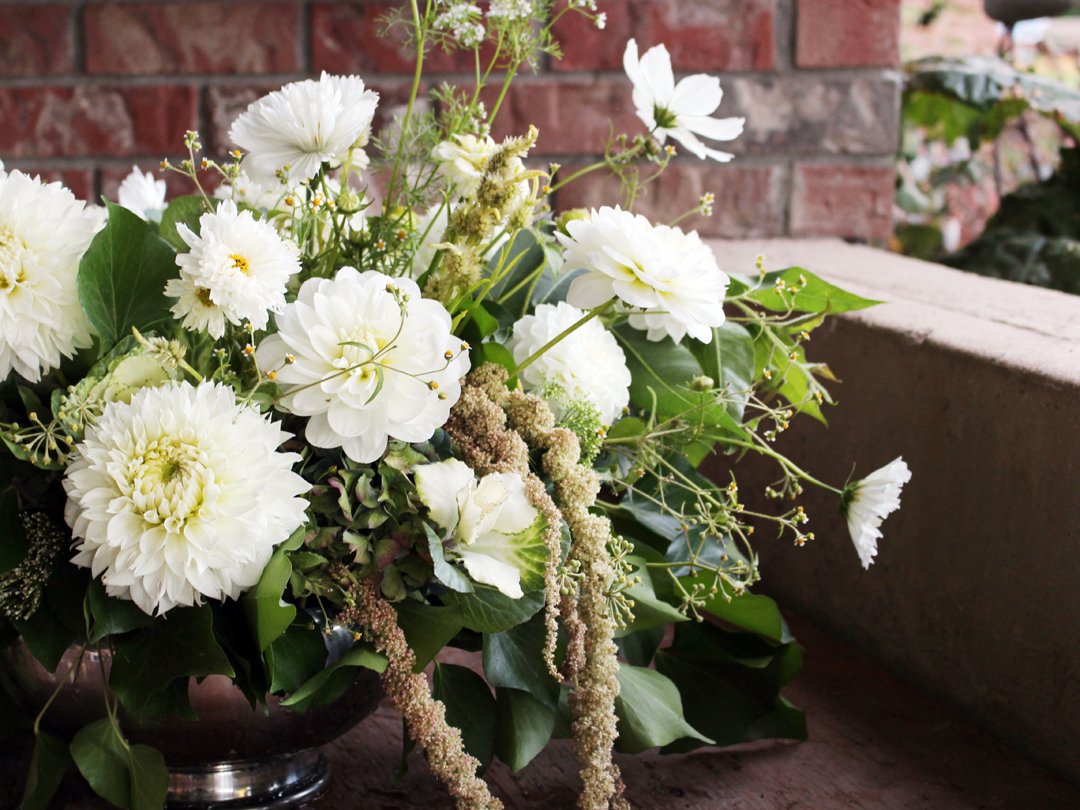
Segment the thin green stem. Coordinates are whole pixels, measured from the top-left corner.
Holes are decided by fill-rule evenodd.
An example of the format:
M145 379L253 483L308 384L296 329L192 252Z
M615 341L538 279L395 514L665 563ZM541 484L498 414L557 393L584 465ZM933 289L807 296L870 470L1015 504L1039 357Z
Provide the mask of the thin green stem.
M411 0L411 7L416 34L416 41L417 55L413 81L405 115L403 116L399 141L386 197L387 210L391 207L409 124L418 93L421 80L425 45L425 33L420 23L420 16L417 0Z
M517 376L525 369L550 349L588 322L602 314L606 311L617 301L617 297L613 297L606 302L590 310L585 316L562 332L518 365L510 375L511 378Z

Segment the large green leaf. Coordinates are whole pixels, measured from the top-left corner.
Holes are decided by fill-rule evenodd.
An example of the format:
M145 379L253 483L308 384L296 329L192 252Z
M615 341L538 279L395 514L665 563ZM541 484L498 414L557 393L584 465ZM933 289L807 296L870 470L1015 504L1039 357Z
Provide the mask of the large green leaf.
M308 615L304 614L287 628L285 632L273 641L265 654L271 676L270 692L275 693L294 693L324 668L327 658L327 649L321 633Z
M498 711L498 707L489 687L482 677L467 667L436 662L434 671L432 697L445 705L447 722L460 730L466 751L480 762L481 772L489 766L494 756Z
M618 672L620 691L615 703L619 735L616 741L616 749L623 753L637 754L654 747L663 746L685 737L689 737L711 745L713 740L701 734L686 721L678 687L658 671L629 665L621 665Z
M151 626L154 622L153 617L147 614L132 601L109 596L100 578L92 579L87 590L87 606L93 619L93 625L89 640L92 645L109 635L116 635L140 628Z
M484 634L483 658L484 672L488 682L495 687L504 687L522 690L554 709L559 699L559 683L549 672L543 657L543 650L547 635L543 613L538 613L531 619L503 632Z
M81 260L78 281L79 298L86 316L100 336L102 352L106 351L122 338L131 334L132 326L145 332L169 320L171 300L164 296L164 289L168 280L178 275L174 250L155 233L151 225L123 207L108 202L109 217L107 226L97 234Z
M164 803L169 783L169 776L162 753L146 745L129 745L108 717L81 728L73 738L70 748L72 757L80 771L95 791L112 804L132 810L160 810Z
M397 613L397 621L417 659L416 671L420 672L433 660L437 653L459 633L464 625L464 620L461 608L457 606L432 606L414 600L407 599L396 602L394 606Z
M498 688L496 692L498 700L498 730L495 742L495 753L515 773L525 767L550 741L555 727L556 709L525 691L509 688Z
M206 202L201 195L189 195L173 199L162 214L160 226L160 237L178 252L188 252L190 248L177 231L176 224L181 223L197 235L201 232L200 219L203 214L208 213ZM215 209L221 200L212 197L209 204Z
M22 636L27 648L48 671L55 672L64 653L85 631L85 620L83 610L83 602L89 578L89 571L69 564L61 564L48 580L40 608L28 620L13 620L12 623Z
M265 651L274 640L281 636L292 623L296 616L296 607L281 599L293 572L292 564L286 555L300 547L307 527L300 527L288 540L276 549L261 576L259 583L245 594L242 601L249 625L260 651Z
M477 583L473 593L465 594L447 591L441 596L444 602L461 607L465 627L480 633L499 633L525 622L539 611L545 604L544 592L525 593L520 599L514 599L503 594L494 587Z
M138 719L144 714L153 695L164 690L176 679L200 678L219 673L233 678L236 674L213 632L213 614L210 604L199 607L176 608L156 619L153 625L117 639L109 684L126 709Z
M753 386L755 353L753 338L744 326L727 320L722 326L714 328L712 341L707 344L694 340L689 341L689 347L699 362L704 374L712 379L718 387L725 389L725 397L730 400L727 404L728 411L736 422L742 423L745 406Z
M633 611L634 619L627 627L616 631L616 637L622 637L638 631L689 620L674 607L658 598L655 593L651 577L645 559L630 555L625 560L634 567L631 577L640 577L641 581L626 591L626 597L634 602Z
M368 644L361 642L353 647L338 660L322 669L287 699L281 702L282 705L291 707L294 711L302 713L315 706L327 705L340 697L351 685L356 678L355 668L362 667L381 673L385 670L388 663L386 657L378 653Z
M774 273L768 274L765 281L750 297L767 309L784 312L789 310L817 313L836 313L861 309L876 305L882 302L866 299L841 289L800 267L793 267L782 271L778 275ZM783 281L783 286L778 285L777 281ZM798 289L793 295L790 289Z
M666 634L666 626L657 626L649 629L636 631L616 638L619 653L630 665L647 668L649 667Z
M67 744L43 731L39 731L35 738L34 748L27 776L23 797L18 810L47 810L50 803L72 759Z
M784 624L776 603L767 596L746 592L727 601L721 594L706 598L704 610L728 623L778 642L782 641L784 636ZM689 577L680 577L680 582L689 590L695 581Z

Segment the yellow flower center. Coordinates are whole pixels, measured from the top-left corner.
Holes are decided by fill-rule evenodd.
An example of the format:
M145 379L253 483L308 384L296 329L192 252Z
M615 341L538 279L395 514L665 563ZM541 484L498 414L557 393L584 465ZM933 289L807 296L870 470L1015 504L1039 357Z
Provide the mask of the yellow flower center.
M247 259L237 254L230 254L228 258L233 261L232 268L237 269L245 275L250 275L250 268Z
M0 225L0 291L8 292L26 282L26 277L23 265L22 255L26 248L25 243L7 226Z
M344 329L339 330L339 340L340 356L331 362L335 368L348 371L352 376L365 380L375 372L375 367L380 361L372 362L372 358L385 348L388 342L385 337L369 329L362 327L349 333Z
M123 477L127 486L121 488L128 491L136 509L148 523L163 525L170 532L179 531L186 521L199 515L204 506L206 486L215 484L214 470L196 444L189 443L177 435L168 435L150 442L127 462Z

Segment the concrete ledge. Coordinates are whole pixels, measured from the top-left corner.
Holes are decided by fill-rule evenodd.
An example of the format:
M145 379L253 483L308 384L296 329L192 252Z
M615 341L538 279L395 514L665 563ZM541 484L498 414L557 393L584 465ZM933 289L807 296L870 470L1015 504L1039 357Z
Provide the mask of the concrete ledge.
M1080 297L980 277L839 241L714 242L722 268L751 273L756 254L765 253L769 270L798 264L850 290L890 304L834 318L815 333L807 351L812 360L827 362L844 384L829 387L841 406L827 411L829 429L804 416L777 446L822 479L840 485L856 461L860 477L902 454L914 473L900 511L885 521L879 557L869 571L862 571L833 496L808 489L803 498L817 541L800 550L758 533L765 591L869 653L1072 780L1080 784L1080 520ZM739 473L755 496L777 475L756 462Z

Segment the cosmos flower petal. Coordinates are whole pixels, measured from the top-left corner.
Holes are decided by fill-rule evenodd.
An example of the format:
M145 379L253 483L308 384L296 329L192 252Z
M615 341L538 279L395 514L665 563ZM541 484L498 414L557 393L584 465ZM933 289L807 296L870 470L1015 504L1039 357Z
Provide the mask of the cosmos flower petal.
M879 527L887 516L900 507L900 496L903 485L911 480L911 472L901 456L873 473L864 479L851 485L846 489L844 498L847 523L850 534L864 568L869 568L877 553L877 540L883 536Z

